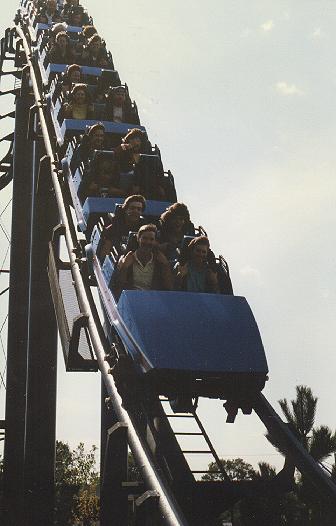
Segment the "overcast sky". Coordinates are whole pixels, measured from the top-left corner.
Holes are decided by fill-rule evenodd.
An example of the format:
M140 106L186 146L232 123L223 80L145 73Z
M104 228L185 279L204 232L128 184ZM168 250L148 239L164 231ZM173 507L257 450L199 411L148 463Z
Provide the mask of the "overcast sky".
M115 66L137 103L142 124L146 126L150 140L160 146L165 167L173 171L179 199L189 206L193 221L204 226L216 253L222 253L229 263L235 294L246 296L260 328L270 369L269 380L264 392L273 406L282 397L293 398L296 384L307 384L319 398L317 421L336 429L336 415L330 409L335 399L335 328L336 302L335 279L335 198L336 116L334 95L336 84L335 48L336 4L329 0L263 1L211 0L206 4L189 0L179 1L132 0L112 3L101 0L87 0L86 5L114 58ZM58 407L58 437L74 445L81 441L99 444L99 375L64 374L60 355ZM229 457L242 456L253 464L262 458L280 467L281 460L263 437L263 426L253 417L240 417L234 426L224 425L225 414L219 403L202 403L201 412L207 414L208 426L220 454ZM2 6L2 22L10 24L17 2L4 2Z

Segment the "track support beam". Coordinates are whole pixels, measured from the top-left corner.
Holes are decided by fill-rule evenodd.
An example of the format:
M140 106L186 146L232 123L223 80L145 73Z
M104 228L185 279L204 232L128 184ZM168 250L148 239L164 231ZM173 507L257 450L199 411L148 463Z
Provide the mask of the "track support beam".
M39 144L35 142L36 152L36 169L32 199L33 207L31 264L30 280L29 323L27 394L25 458L25 526L35 526L39 524L46 526L53 525L54 495L55 434L56 422L56 383L57 361L57 329L47 270L49 246L54 226L59 222L52 189L50 158L46 156L37 164L43 153Z
M27 126L29 111L33 98L25 96L16 98L16 106L13 161L13 194L10 275L7 358L6 401L6 432L4 454L4 507L7 526L25 526L23 514L24 478L24 449L26 410L26 392L28 329L29 277L29 267L31 234L32 145L27 142Z
M128 428L126 424L118 422L108 430L105 454L105 461L103 477L101 488L101 505L100 516L101 526L112 526L117 523L120 526L128 526L128 495L123 486L123 482L127 481L128 459L128 451L127 438Z
M136 519L135 526L156 526L160 523L160 519L158 511L159 496L158 492L154 491L147 491L136 500Z

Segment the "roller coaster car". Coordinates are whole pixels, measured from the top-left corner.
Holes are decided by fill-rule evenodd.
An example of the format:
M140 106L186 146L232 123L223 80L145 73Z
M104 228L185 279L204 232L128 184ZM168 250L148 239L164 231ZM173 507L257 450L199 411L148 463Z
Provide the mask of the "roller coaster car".
M143 291L123 290L118 303L118 310L132 338L125 338L125 333L116 327L128 353L132 357L144 388L148 387L160 395L165 395L170 399L173 410L181 412L190 411L192 399L200 396L227 400L226 407L230 421L236 413L239 406L245 414L249 412L255 396L263 389L267 377L268 369L264 350L259 331L251 310L245 298L228 295L181 292Z

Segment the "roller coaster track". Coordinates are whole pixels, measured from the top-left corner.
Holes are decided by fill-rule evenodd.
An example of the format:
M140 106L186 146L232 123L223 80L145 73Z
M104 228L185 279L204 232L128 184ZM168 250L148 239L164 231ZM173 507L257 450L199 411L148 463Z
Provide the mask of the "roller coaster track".
M81 313L87 318L87 325L95 354L108 394L113 401L114 409L120 422L127 426L129 445L138 465L142 467L142 473L151 491L157 492L161 512L167 525L187 524L175 501L174 497L164 481L155 468L146 444L142 443L136 431L129 415L122 406L122 402L115 385L113 378L109 372L110 368L106 360L106 352L96 325L96 320L86 293L87 288L84 283L80 266L76 255L78 247L74 243L71 233L74 229L69 226L69 217L65 207L62 190L59 179L58 163L56 162L44 113L42 96L39 90L30 50L24 33L21 27L17 26L16 29L19 37L22 38L23 46L30 72L36 105L38 109L39 117L46 153L50 160L50 166L57 204L66 243L72 275L74 280Z
M270 433L287 453L285 467L268 487L262 483L251 486L231 482L228 477L197 413L197 401L187 414L170 414L163 409L165 401L149 391L144 399L128 396L126 391L120 388L119 377L124 371L114 367L111 349L104 335L90 289L81 241L77 234L69 207L63 176L53 139L35 57L31 50L25 29L18 20L15 27L15 33L24 55L24 74L29 76L34 109L31 114L39 124L38 133L42 135L46 157L42 168L50 174L60 222L53 237L64 239L67 251L66 268L70 269L81 315L86 327L106 392L106 399L111 425L103 442L105 446L105 463L102 473L101 503L102 507L101 525L127 525L127 502L128 492L125 479L127 475L118 457L129 445L144 482L136 488L138 513L137 524L192 525L204 526L238 499L251 494L257 495L290 490L295 466L314 483L329 506L336 509L336 487L328 475L308 454L286 424L281 419L261 393L252 401L253 409ZM179 431L180 435L197 435L204 439L207 448L201 451L212 455L224 480L216 485L196 482L184 456L192 450L182 451L169 422L173 418L182 420L189 417L197 426L197 431ZM116 324L133 346L138 345L121 317L114 313L112 323ZM6 164L12 152L11 147L4 161L7 175L5 179L0 178L0 190L12 176L11 164ZM132 372L127 363L125 371L128 385L132 384ZM234 420L236 408L227 408L228 418ZM13 510L8 504L8 525L14 524L9 517ZM96 276L99 285L100 275L97 269ZM116 470L119 474L113 474L113 461ZM14 526L22 526L18 521Z

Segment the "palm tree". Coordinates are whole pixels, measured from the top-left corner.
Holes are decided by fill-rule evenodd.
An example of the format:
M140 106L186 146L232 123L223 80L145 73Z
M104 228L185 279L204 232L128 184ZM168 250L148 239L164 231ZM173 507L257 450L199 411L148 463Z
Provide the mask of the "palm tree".
M333 433L329 427L322 425L318 427L314 427L318 397L314 397L310 388L306 386L296 386L296 398L289 403L286 398L279 401L280 406L292 430L305 448L316 461L322 464L330 455L336 451L336 433ZM315 490L309 481L305 477L301 476L299 486L299 496L306 506L306 520L305 524L329 524L329 518L325 515ZM267 435L268 440L283 454L287 454L279 445L274 437Z
M296 386L296 399L291 400L292 409L290 409L287 399L283 399L279 401L280 406L287 420L298 436L298 437L304 446L307 450L309 441L308 436L313 427L315 419L317 402L317 398L313 396L311 389L306 386Z
M318 427L314 427L316 413L317 397L314 397L310 388L306 386L296 386L296 398L289 403L286 398L279 401L280 406L292 430L305 448L314 459L320 463L336 451L336 434L332 432L328 426L322 425ZM286 454L275 441L274 438L268 435L267 437L277 448L282 454Z

